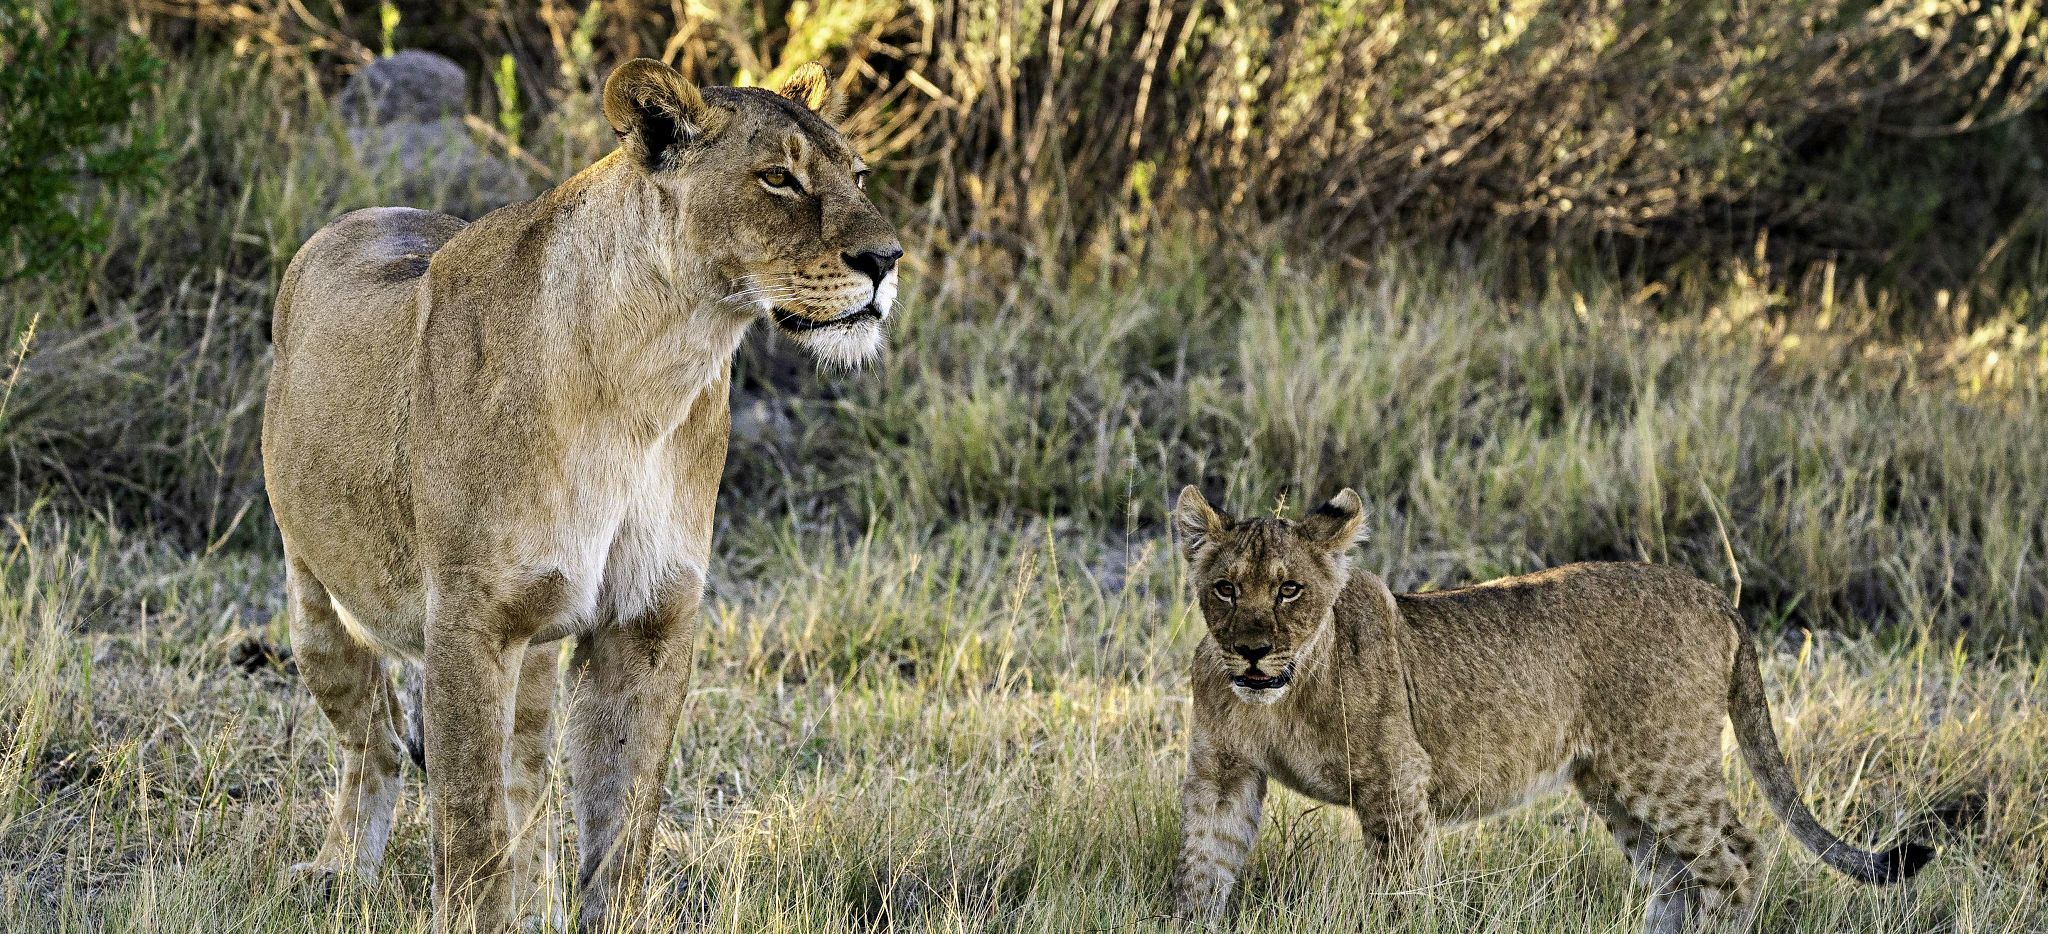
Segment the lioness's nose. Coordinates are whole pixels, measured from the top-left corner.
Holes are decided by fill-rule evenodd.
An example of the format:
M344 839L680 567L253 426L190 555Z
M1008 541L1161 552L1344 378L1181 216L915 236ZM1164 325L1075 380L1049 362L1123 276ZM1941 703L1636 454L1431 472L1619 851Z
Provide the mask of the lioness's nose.
M868 276L878 285L895 266L897 261L903 254L902 248L874 249L842 254L843 261L850 267Z
M1238 645L1233 648L1234 652L1245 659L1247 663L1255 666L1259 660L1271 653L1271 646L1254 646Z

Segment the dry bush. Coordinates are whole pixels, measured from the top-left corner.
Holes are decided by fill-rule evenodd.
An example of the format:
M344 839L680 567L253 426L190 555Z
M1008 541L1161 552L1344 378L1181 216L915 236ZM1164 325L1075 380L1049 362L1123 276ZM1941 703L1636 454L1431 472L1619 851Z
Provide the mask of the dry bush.
M569 3L546 0L536 5L400 4L399 39L444 49L480 69L507 50L518 60L528 99L563 101L590 92L607 66L634 54L665 58L703 82L761 81L812 57L833 62L858 105L846 123L901 197L943 233L990 235L1063 263L1077 246L1141 235L1159 215L1194 216L1238 231L1279 223L1315 245L1350 253L1400 237L1429 242L1486 232L1570 248L1605 242L1692 255L1703 246L1745 249L1761 227L1788 226L1824 254L1894 256L1899 245L1872 241L1911 226L1872 222L1856 188L1815 179L1806 166L1856 174L1843 159L1911 172L1937 140L1970 137L2035 112L2048 75L2042 40L2048 24L2034 0L1699 2L1473 0L1391 7L1359 2L1248 4L1169 0L1062 0L1049 4L1011 2ZM373 14L322 22L294 0L146 0L142 9L206 24L250 45L360 59L377 40ZM1930 237L1911 251L2012 249L2012 239L2034 242L2045 202L2030 180L2015 180L1988 218L1949 216L1964 244ZM1944 184L1969 195L1980 163L1949 159ZM1909 215L1925 207L1901 195L1895 210Z

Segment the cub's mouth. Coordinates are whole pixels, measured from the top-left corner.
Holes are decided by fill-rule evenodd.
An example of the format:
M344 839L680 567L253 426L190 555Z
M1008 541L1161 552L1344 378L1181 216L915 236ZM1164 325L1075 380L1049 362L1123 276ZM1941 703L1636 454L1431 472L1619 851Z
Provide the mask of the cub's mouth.
M1268 676L1256 675L1249 673L1233 677L1232 682L1235 686L1251 690L1273 690L1284 688L1291 680L1291 672L1284 671L1277 674Z
M776 325L787 333L800 334L829 328L850 326L879 321L884 317L881 309L872 302L860 308L829 319L813 318L798 312L778 307L771 309L770 315Z

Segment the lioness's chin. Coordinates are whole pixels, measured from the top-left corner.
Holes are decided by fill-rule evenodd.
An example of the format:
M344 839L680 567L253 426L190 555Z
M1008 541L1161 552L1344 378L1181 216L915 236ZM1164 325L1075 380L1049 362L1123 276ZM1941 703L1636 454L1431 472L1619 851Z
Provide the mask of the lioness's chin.
M885 344L880 320L859 321L801 332L784 332L822 363L849 368L859 367L875 359Z
M1232 690L1241 701L1256 705L1270 705L1276 703L1285 695L1289 688L1285 685L1268 688L1255 688L1233 683Z

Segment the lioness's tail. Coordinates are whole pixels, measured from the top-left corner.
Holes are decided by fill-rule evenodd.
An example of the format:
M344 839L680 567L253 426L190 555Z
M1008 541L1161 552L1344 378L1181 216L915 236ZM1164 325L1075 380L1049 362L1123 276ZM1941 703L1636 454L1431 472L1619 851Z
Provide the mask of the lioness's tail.
M399 704L400 733L408 754L416 766L424 772L426 766L423 735L424 679L423 665L402 662L398 667L397 695Z
M1877 884L1895 883L1911 877L1934 856L1932 848L1909 842L1878 853L1851 847L1820 824L1804 802L1776 738L1755 648L1738 618L1737 622L1738 646L1729 692L1729 714L1748 768L1761 787L1770 806L1797 839L1830 866L1854 879Z

